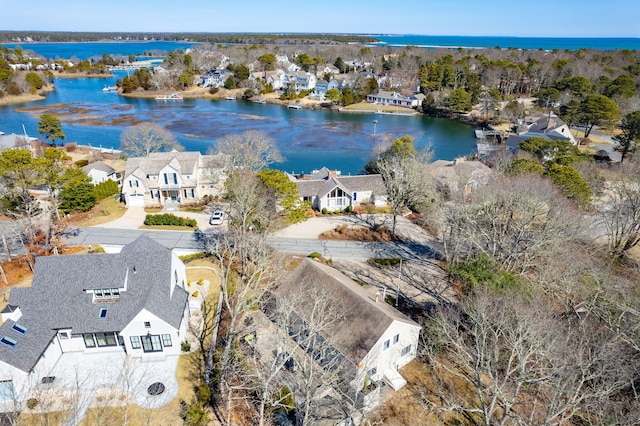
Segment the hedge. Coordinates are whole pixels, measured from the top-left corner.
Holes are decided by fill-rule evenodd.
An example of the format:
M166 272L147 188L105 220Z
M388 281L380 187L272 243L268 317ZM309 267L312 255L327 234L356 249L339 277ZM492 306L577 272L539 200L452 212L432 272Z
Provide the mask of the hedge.
M183 218L170 213L164 214L150 214L146 215L144 223L146 225L174 226L185 226L194 228L197 227L197 223L195 219Z
M94 190L97 201L100 201L112 195L119 193L118 183L110 179L100 183L94 186Z

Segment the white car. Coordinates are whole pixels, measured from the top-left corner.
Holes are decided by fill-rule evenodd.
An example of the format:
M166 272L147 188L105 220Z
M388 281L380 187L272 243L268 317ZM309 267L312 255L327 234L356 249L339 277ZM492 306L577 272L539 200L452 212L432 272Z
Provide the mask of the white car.
M220 225L223 223L224 217L224 212L220 211L221 210L218 210L214 211L209 221L210 225Z

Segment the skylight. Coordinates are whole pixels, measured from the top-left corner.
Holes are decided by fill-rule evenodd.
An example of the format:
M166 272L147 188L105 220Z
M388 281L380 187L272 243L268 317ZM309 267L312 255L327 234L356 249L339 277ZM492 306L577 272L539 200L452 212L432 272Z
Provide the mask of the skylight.
M17 345L17 341L6 336L3 336L0 340L0 342L12 348L16 346Z
M101 308L99 314L99 318L106 318L107 314L108 308Z
M21 324L16 322L17 323L14 323L12 327L13 329L14 330L22 334L26 334L26 333L28 330L29 329L25 326Z

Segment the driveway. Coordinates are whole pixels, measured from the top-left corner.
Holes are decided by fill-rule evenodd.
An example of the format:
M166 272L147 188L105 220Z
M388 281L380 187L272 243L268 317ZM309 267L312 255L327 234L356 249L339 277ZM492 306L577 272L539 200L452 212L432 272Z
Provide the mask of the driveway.
M144 224L145 216L150 213L146 213L143 207L129 207L123 216L111 222L98 225L95 227L115 229L139 229ZM210 213L206 209L202 212L192 212L170 211L170 213L180 217L195 219L200 230L204 230L212 228L214 227L209 224ZM164 211L157 213L165 213Z

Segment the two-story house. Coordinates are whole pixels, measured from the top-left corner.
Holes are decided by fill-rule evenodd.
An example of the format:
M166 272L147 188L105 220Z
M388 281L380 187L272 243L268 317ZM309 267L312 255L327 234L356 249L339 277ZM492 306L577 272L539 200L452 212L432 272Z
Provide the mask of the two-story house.
M196 202L206 195L219 195L222 190L222 183L225 178L224 170L225 162L225 157L221 155L203 155L198 152L172 152L153 152L147 157L135 157L127 159L123 181L122 192L127 206L141 206L159 204L164 204L168 202Z
M93 388L115 386L121 376L126 363L138 358L152 363L157 355L180 355L180 344L185 338L189 316L188 297L185 266L176 254L145 236L141 236L116 254L91 254L39 257L36 261L32 287L12 288L7 306L2 312L3 323L0 327L0 411L14 411L43 386L70 389L81 377L85 386ZM93 360L95 371L75 371L68 366L82 364L83 360ZM112 376L102 377L99 386L95 378L113 367ZM140 385L150 386L155 380L153 376ZM156 377L166 375L166 371L157 371Z
M386 302L380 289L374 286L362 286L341 272L327 265L311 259L305 259L275 290L276 297L285 297L307 288L320 289L320 293L326 294L340 317L336 320L320 320L323 326L314 323L321 314L315 302L311 300L294 303L295 314L302 320L299 326L322 330L318 338L330 345L331 349L322 351L323 354L342 358L344 381L352 386L354 390L361 391L369 382L379 383L384 382L397 391L407 383L398 370L416 357L421 326ZM375 406L378 395L374 393L364 405ZM322 364L331 361L320 357L318 361Z

